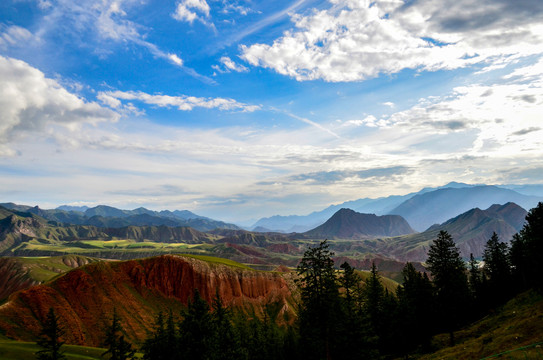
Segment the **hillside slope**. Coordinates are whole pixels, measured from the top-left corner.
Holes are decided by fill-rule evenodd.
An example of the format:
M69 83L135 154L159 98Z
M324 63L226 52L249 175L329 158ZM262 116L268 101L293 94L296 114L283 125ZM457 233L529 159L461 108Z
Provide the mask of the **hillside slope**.
M447 231L453 238L464 258L468 258L472 252L475 257L481 257L486 243L495 231L502 242L509 242L514 234L522 228L527 211L512 202L502 205L493 205L484 211L478 208L472 209L449 220L439 225L433 226L425 232L385 240L384 246L380 247L380 251L403 261L425 261L429 247L440 231Z
M53 307L66 331L65 341L72 344L98 346L103 339L105 327L115 309L120 317L128 340L136 344L142 344L159 311L167 312L171 308L176 314L193 295L194 289L198 289L203 298L210 301L218 291L226 305L243 312L261 314L266 304L275 304L279 311L278 320L284 321L293 318L294 311L291 306L291 282L283 274L255 271L244 267L225 265L221 259L204 261L182 256L165 255L160 257L118 262L98 262L75 269L46 284L36 286L14 294L7 303L0 307L0 331L9 337L19 340L35 340L48 310Z
M40 284L60 274L98 260L92 258L76 255L65 255L56 257L44 258L0 258L0 279L3 279L0 283L0 303L7 299L13 293L20 290L26 289L32 286Z
M454 359L477 360L492 356L498 359L541 359L543 355L542 343L543 325L543 300L542 296L531 291L514 298L504 306L493 313L468 327L456 332L457 345L453 347L448 347L448 334L434 337L434 346L441 348L432 354L428 354L417 358L421 360Z

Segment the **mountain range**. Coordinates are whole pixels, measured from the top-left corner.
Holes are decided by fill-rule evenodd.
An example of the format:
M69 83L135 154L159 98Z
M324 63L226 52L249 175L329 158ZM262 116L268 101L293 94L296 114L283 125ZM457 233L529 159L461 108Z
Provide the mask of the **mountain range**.
M424 188L418 192L400 196L392 196L374 199L366 198L330 206L323 210L306 215L274 216L260 219L250 228L256 231L270 231L287 233L308 231L326 222L334 213L343 208L347 208L362 213L381 215L401 215L406 219L411 227L417 231L423 231L436 224L440 224L457 215L476 207L486 208L494 204L504 204L511 201L526 209L534 208L539 201L543 201L543 185L527 185L523 186L505 185L500 186L484 185L472 185L453 182L439 188Z
M378 249L399 260L408 261L425 261L427 256L427 250L440 231L446 231L450 234L460 250L462 257L466 259L472 254L476 257L481 257L486 243L495 231L498 235L501 242L509 243L515 233L521 230L524 224L527 211L514 203L507 203L503 205L494 204L485 210L477 208L471 209L438 225L434 225L424 232L398 237L389 238L384 241L385 245Z
M12 203L0 203L0 206L8 209L31 213L39 216L47 220L57 222L61 224L84 225L88 225L105 228L119 228L131 226L159 226L163 225L171 227L190 227L200 231L209 231L217 228L230 229L240 229L238 226L220 221L197 215L187 210L163 211L153 211L142 207L132 210L123 210L104 205L100 205L92 208L80 207L61 206L56 209L45 210L35 206L19 205Z

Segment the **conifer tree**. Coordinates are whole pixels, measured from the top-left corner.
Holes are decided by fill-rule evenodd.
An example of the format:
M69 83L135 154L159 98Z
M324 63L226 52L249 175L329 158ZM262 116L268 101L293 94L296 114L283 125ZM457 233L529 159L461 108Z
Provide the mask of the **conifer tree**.
M484 267L484 274L487 280L486 284L487 298L494 302L496 304L506 299L510 295L511 273L511 269L509 257L509 250L507 244L499 241L498 235L494 232L491 237L486 243L483 255Z
M433 286L427 275L417 271L412 264L408 262L402 271L403 281L402 285L397 288L398 308L398 317L397 321L399 329L400 336L397 337L402 353L407 354L417 349L419 345L425 348L429 347L432 334L433 334L434 308Z
M299 283L301 291L301 304L299 314L300 334L303 350L308 358L319 359L329 359L337 352L338 327L345 317L342 311L334 263L332 259L333 254L325 240L316 247L307 249L297 269L300 278Z
M428 267L433 277L433 283L435 288L438 317L443 330L449 332L451 345L454 344L454 332L459 326L463 324L466 318L466 309L468 309L470 296L466 273L466 267L452 238L446 231L440 231L437 237L429 248L427 261Z
M526 217L526 222L520 232L514 236L511 246L510 254L515 278L523 285L521 289L534 288L543 291L543 264L541 260L541 254L543 254L543 202L539 202L537 206L529 211Z
M165 320L162 312L159 313L156 319L153 333L145 341L142 348L145 360L173 360L178 358L178 342L175 324L171 310L167 319Z
M64 335L64 331L59 324L59 318L55 313L53 308L50 308L47 315L42 329L40 334L40 338L36 344L43 349L36 353L37 359L40 360L61 360L66 359L61 349L64 343L59 339Z
M344 358L362 358L367 359L372 357L376 345L369 342L370 335L368 327L364 321L362 314L362 293L361 278L355 273L355 269L345 262L339 267L344 271L339 280L342 290L343 313L346 317L339 325L339 330L340 334L338 338L340 352L337 357Z
M471 252L470 259L468 265L468 271L469 273L468 280L470 292L473 304L473 308L470 315L476 317L484 313L485 309L487 306L487 293L485 289L487 288L486 279L483 275L478 262Z
M480 295L482 278L480 269L479 268L479 262L474 258L473 253L470 253L469 269L469 281L470 289L472 293L475 298Z
M112 321L111 325L106 329L106 335L104 345L108 350L101 355L104 356L108 356L108 359L113 360L126 360L133 359L135 352L130 343L126 341L124 335L122 334L123 330L119 317L117 313L116 309L114 309Z
M375 263L372 263L372 267L370 273L370 275L366 281L363 289L364 299L364 304L363 309L368 319L371 329L377 334L379 334L379 328L381 324L382 307L385 294L385 290L380 280Z
M239 336L232 323L231 312L223 304L218 289L212 304L212 322L214 334L212 344L211 359L224 360L236 360L242 357L240 346Z
M141 349L144 354L144 360L165 360L166 358L164 355L164 350L166 334L163 313L160 311L156 318L154 331L149 338L146 339Z
M179 326L180 332L180 344L179 348L183 358L192 359L209 359L211 356L213 333L213 326L209 306L207 302L200 296L199 291L195 288L192 300L189 301L187 309L183 314L183 320Z

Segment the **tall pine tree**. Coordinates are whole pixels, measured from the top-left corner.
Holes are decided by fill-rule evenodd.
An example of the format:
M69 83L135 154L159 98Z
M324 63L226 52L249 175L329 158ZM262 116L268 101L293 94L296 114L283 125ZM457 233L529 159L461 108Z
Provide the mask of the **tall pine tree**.
M123 333L123 329L118 315L116 309L114 309L111 325L106 328L106 334L104 342L104 345L108 350L102 354L103 358L106 355L108 359L113 360L128 360L133 359L135 352L130 343L125 340Z
M505 300L510 296L511 275L511 267L509 257L509 250L507 244L499 241L498 235L494 232L490 239L486 243L483 255L484 267L484 275L486 279L485 286L485 290L487 294L486 298L491 301L496 305Z
M434 307L434 291L433 286L427 275L417 271L413 265L408 262L402 271L403 283L397 288L398 308L399 306L397 322L399 329L399 334L398 341L400 342L401 352L406 355L414 351L421 345L424 350L429 347L432 334L433 336Z
M526 217L526 222L520 232L514 236L511 246L510 254L515 278L520 285L519 290L534 288L543 291L543 261L541 261L541 254L543 254L543 202L539 202L537 206L529 211Z
M454 242L450 234L445 231L440 231L437 237L429 248L427 261L428 267L433 277L433 282L435 290L438 315L443 331L449 332L451 345L454 345L454 332L459 326L463 325L467 317L467 310L469 305L470 295L466 272L466 267Z
M40 338L37 342L37 345L43 349L39 351L36 354L38 360L61 360L66 359L61 349L64 343L59 339L64 335L64 331L59 324L59 318L55 313L53 308L50 308L47 315L40 334Z
M344 317L342 310L334 263L332 259L333 254L325 240L316 247L307 249L297 269L300 278L299 283L301 291L301 304L299 314L300 333L303 350L307 358L320 359L331 359L338 351L339 324L343 321Z
M195 288L192 300L189 301L187 309L183 314L183 320L179 326L180 332L180 350L182 358L193 359L209 359L213 348L212 343L214 332L210 310L208 303L200 295L199 291Z

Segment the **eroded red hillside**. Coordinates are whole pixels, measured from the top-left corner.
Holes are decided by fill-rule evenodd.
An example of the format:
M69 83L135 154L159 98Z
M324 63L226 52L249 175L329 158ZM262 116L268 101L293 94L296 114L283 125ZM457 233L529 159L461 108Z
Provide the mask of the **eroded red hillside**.
M0 307L0 328L9 337L20 340L33 340L39 332L42 322L50 307L54 308L66 333L64 340L69 343L96 346L102 342L105 328L115 308L120 317L128 339L139 345L147 336L147 329L151 329L158 312L172 310L176 313L187 304L196 288L205 299L210 301L218 291L226 305L248 313L261 313L265 304L278 303L282 306L279 318L293 318L294 313L289 304L291 297L290 283L284 274L248 270L179 256L167 255L159 257L119 262L98 262L74 270L47 284L39 285L13 295L8 303Z

